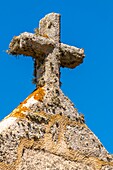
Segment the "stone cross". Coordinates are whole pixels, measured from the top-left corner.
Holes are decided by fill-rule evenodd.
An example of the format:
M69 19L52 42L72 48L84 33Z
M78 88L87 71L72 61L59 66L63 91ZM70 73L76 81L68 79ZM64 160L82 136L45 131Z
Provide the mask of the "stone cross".
M42 86L44 86L44 84L48 84L50 87L53 83L54 86L58 87L60 83L59 84L60 76L60 70L59 72L60 67L63 67L74 68L83 62L84 54L84 50L82 49L71 46L66 45L62 43L60 43L60 15L56 13L50 13L40 20L39 29L36 29L35 34L29 33L26 32L14 37L10 44L8 53L14 55L18 55L22 54L26 56L31 56L34 58L35 62L35 67L34 71L35 81L37 87Z
M75 105L65 96L60 88L60 67L74 68L83 62L84 54L84 50L81 48L79 48L67 45L60 42L60 15L55 13L50 13L40 20L39 26L40 27L36 29L34 34L32 33L25 32L13 38L10 44L8 53L14 55L20 55L31 56L34 60L34 75L35 77L34 81L36 84L36 88L34 92L19 106L20 110L20 111L17 110L19 109L14 110L13 115L16 112L21 112L22 108L24 110L26 115L26 108L30 111L30 115L35 115L32 113L37 112L43 112L49 114L58 114L58 113L66 115L72 119L76 120L80 122L82 121L76 109L73 106Z

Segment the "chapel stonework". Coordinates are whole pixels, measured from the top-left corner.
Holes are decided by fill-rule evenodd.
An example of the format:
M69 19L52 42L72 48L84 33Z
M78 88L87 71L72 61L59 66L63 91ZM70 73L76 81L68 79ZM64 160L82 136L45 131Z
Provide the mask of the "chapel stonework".
M84 56L84 49L67 45L60 42L60 15L55 13L50 13L40 20L39 28L36 29L34 34L26 32L14 37L10 43L8 53L14 55L23 55L33 57L34 61L34 81L36 84L36 89L15 109L6 117L0 122L0 170L113 170L113 157L107 151L99 140L87 126L85 123L84 116L79 114L71 101L65 96L60 88L60 67L74 68L83 62Z

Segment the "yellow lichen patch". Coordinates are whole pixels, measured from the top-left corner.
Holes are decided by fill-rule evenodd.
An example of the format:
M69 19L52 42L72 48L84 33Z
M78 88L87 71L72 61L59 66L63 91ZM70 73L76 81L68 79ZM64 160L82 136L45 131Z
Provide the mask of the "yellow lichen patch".
M40 87L31 94L22 102L21 102L19 106L11 112L12 113L8 115L5 119L11 117L16 117L25 118L26 116L25 112L30 110L29 107L24 106L24 104L26 104L28 100L32 97L36 100L40 101L41 103L43 100L43 98L45 94L44 89L41 87Z
M28 100L32 97L34 97L34 99L42 102L43 98L45 94L44 89L41 87L40 87L36 90L25 99L21 104L26 104Z
M27 116L23 113L30 110L28 109L30 108L24 107L22 107L18 106L18 108L13 111L10 115L10 116L16 117L25 118Z
M6 118L12 117L16 117L19 118L17 117L22 118L26 118L26 114L23 113L30 110L29 109L29 108L26 107L21 104L17 107L17 108L13 110L11 114L9 114Z
M11 115L11 116L15 117L24 118L26 117L26 115L20 112L17 112Z
M43 98L45 94L44 89L41 87L40 87L35 91L34 98L34 99L42 102Z

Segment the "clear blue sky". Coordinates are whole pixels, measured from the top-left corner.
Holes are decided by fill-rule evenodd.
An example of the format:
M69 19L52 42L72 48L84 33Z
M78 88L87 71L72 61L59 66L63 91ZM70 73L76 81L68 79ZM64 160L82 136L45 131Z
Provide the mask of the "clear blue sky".
M74 103L79 112L85 114L86 123L91 130L95 133L109 152L113 154L113 0L39 0L35 0L31 1L25 0L18 0L20 1L11 0L9 1L5 0L0 2L0 74L0 119L4 118L8 114L36 88L31 82L33 77L33 62L31 58L19 56L21 57L17 58L12 56L8 56L5 52L8 48L9 43L14 35L18 35L21 33L26 31L31 32L38 26L38 21L46 14L52 12L56 12L61 14L61 41L67 44L75 46L84 48L86 57L83 64L75 69L61 69L62 74L61 78L62 84L63 82L62 89L63 91Z

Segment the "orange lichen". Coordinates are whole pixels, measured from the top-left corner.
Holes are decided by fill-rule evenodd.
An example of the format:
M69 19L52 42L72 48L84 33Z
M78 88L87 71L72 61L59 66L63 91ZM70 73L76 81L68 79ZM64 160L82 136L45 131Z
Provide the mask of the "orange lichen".
M12 113L10 116L16 117L25 118L26 116L23 112L29 111L29 108L25 107L26 106L22 107L21 105L19 106L18 106L16 110L13 112Z
M10 114L5 118L13 117L26 118L26 114L25 116L24 112L29 111L29 108L26 107L21 104L17 107L17 108L13 110L11 114Z
M26 115L20 112L16 112L10 115L10 116L14 117L25 118L26 116Z
M39 101L42 102L43 100L43 98L45 94L44 89L41 87L40 87L31 94L22 102L20 104L17 108L13 110L11 114L10 114L5 118L8 118L12 116L12 117L16 117L25 118L26 116L26 114L24 114L25 112L30 110L29 107L24 106L24 104L26 104L28 100L32 97L34 97L34 99Z
M37 89L24 100L21 104L26 104L28 100L32 97L34 97L35 100L38 100L42 102L43 98L45 94L44 89L41 87L40 87Z
M35 94L34 95L34 99L42 102L43 98L45 94L43 88L39 87Z

